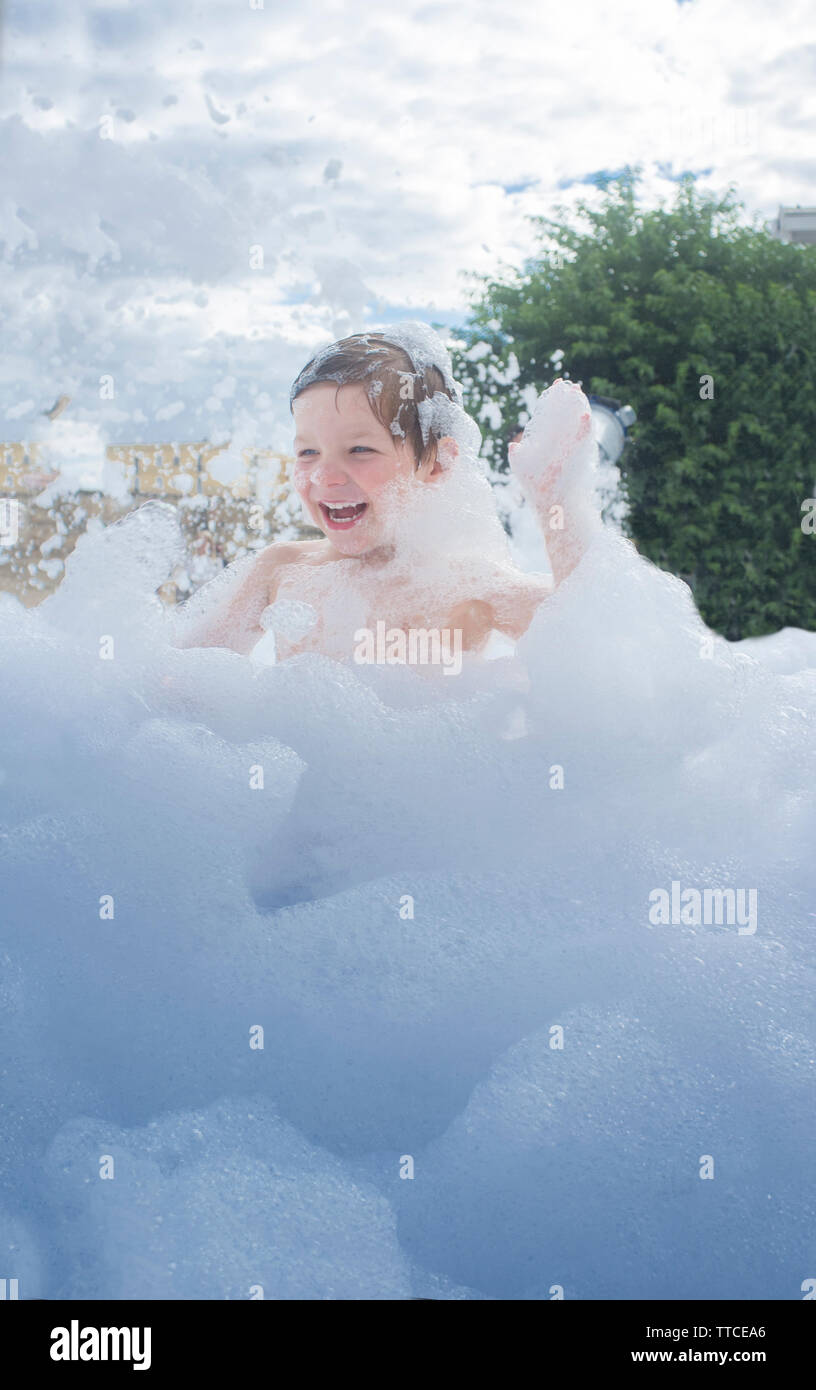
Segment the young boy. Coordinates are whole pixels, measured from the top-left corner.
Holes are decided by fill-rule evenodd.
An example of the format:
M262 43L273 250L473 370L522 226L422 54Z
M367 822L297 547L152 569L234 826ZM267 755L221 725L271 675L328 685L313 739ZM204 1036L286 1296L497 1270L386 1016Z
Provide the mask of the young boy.
M323 350L298 374L290 400L296 428L293 481L309 520L323 535L321 539L274 543L251 559L244 556L242 576L182 640L184 646L215 645L248 655L275 620L275 608L261 624L263 611L282 601L294 601L307 616L306 631L294 631L285 622L274 632L277 661L308 650L348 661L360 632L384 623L387 629L457 631L463 651L480 651L494 629L515 640L526 631L540 603L577 565L598 522L590 480L594 451L588 402L577 386L559 379L542 395L521 442L511 446L511 465L545 533L554 579L522 572L512 564L491 502L491 518L501 537L500 545L480 539L463 481L468 471L458 421L467 422L444 345L425 325L398 325L391 331L354 335ZM488 487L472 468L469 473L474 486Z

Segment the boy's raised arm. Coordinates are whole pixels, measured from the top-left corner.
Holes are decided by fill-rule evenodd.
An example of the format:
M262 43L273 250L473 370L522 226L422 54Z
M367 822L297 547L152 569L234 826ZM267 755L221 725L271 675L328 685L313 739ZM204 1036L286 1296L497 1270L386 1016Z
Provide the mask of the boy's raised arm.
M593 437L589 401L577 385L559 378L539 398L521 441L510 445L510 467L518 478L526 498L534 508L545 539L556 586L562 582L577 565L602 524L594 493L593 476L597 454L597 445Z

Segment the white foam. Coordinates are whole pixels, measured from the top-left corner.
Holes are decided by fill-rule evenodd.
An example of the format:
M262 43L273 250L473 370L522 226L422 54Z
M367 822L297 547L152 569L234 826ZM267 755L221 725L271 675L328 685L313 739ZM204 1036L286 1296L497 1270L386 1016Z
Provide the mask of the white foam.
M146 505L124 523L81 541L60 590L35 610L2 603L2 1049L4 1230L12 1233L3 1276L22 1278L20 1297L249 1297L252 1283L281 1298L542 1297L557 1283L572 1297L797 1298L808 1273L812 1196L808 1153L814 1101L813 878L816 671L785 675L706 633L685 586L638 557L630 544L603 531L512 652L466 661L458 679L428 683L415 671L305 655L268 666L216 648L181 649L154 591L180 557L172 509ZM415 529L405 554L466 567L495 540L477 470L452 468L436 493L440 531ZM736 924L651 924L650 893L670 886L758 889L757 932L741 935ZM700 1180L701 1156L711 1154L716 1178ZM101 1156L114 1156L116 1177L100 1178ZM114 659L100 657L100 638L114 636ZM284 627L302 611L272 613Z

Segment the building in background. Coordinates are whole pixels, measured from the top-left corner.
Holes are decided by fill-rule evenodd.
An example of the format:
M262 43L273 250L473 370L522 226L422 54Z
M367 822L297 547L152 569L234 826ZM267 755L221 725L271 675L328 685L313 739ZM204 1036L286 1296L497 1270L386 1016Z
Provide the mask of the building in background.
M34 606L60 585L67 560L83 533L115 522L148 499L158 499L176 507L189 558L158 591L169 604L183 599L227 564L252 549L263 548L275 537L313 533L300 525L287 482L288 456L271 451L242 450L229 466L230 447L196 444L108 445L105 451L106 465L113 466L124 487L107 489L97 478L72 477L69 484L53 461L54 453L40 443L0 443L0 500L14 526L4 523L0 531L0 592L11 592L27 606Z
M805 208L799 207L780 207L777 217L770 230L780 241L804 245L816 245L816 207Z

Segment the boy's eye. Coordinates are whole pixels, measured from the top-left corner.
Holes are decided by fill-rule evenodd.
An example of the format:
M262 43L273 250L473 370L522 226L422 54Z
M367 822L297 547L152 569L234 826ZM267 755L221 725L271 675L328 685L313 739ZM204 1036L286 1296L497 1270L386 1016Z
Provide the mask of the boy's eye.
M352 446L349 452L355 452L359 451L366 452L375 452L371 446ZM297 455L299 458L307 455L316 453L317 450L310 448L304 448L299 450Z

